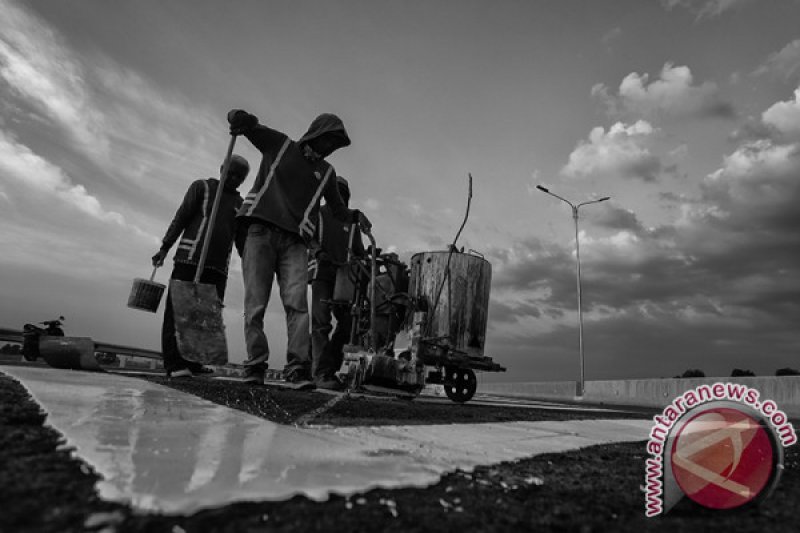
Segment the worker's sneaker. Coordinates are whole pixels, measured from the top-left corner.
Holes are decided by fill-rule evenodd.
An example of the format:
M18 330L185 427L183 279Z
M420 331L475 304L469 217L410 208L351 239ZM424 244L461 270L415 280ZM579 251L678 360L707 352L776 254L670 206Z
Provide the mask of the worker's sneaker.
M265 371L260 368L250 366L246 366L244 372L242 380L243 382L251 384L256 384L260 385L264 384L265 378Z
M215 369L212 367L198 363L188 365L188 367L193 374L196 375L211 374L215 372Z
M192 371L187 368L178 369L173 371L168 371L166 375L170 378L190 378L194 377Z
M339 380L333 377L327 377L323 378L319 378L315 379L316 388L335 391L341 391L345 389L345 385Z
M295 390L312 390L316 387L315 383L308 378L307 374L301 371L295 371L286 375L284 379L286 385Z

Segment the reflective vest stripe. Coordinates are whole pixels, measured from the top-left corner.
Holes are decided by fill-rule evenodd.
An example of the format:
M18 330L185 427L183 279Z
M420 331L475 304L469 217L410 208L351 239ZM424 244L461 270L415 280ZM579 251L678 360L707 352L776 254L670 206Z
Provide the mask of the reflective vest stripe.
M197 247L205 230L208 220L208 212L207 212L209 200L210 192L208 181L204 180L203 182L204 188L204 193L202 209L203 216L196 236L189 251L189 256L192 257L196 253Z
M269 186L274 175L275 171L290 143L290 139L287 137L271 166L265 179L264 183L252 200L252 202L249 208L246 212L246 216L252 216L256 207ZM250 199L252 193L248 194L247 198Z
M333 171L333 167L329 166L328 167L325 174L307 207L304 214L303 220L300 225L301 233L305 229L311 228L310 234L313 234L315 226L310 222L309 218L310 214L314 207L318 202L324 188Z

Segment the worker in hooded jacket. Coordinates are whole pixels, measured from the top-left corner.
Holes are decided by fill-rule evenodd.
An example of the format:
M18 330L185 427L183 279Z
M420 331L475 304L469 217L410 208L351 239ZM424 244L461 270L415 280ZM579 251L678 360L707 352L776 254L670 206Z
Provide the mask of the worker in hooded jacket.
M299 389L315 388L311 376L309 316L307 298L307 255L308 243L315 232L320 202L323 197L335 218L343 222L357 222L365 232L372 226L364 213L349 210L338 193L334 168L324 160L336 150L350 145L351 141L340 118L332 114L321 114L311 124L307 132L296 142L285 134L260 124L257 117L242 110L233 110L228 113L231 134L244 136L264 155L252 189L246 196L236 218L248 228L242 264L245 289L245 336L247 355L244 380L253 383L263 383L270 353L263 320L270 296L273 280L277 278L280 296L285 312L288 335L286 365L284 369L285 382Z
M340 390L345 387L335 376L342 364L343 358L343 348L349 339L352 322L351 309L352 302L333 302L337 274L337 270L348 263L350 256L360 257L366 255L360 233L355 225L341 222L333 216L331 208L326 204L321 207L316 231L309 250L309 282L312 288L311 309L311 318L312 374L317 387L332 390ZM340 195L347 206L351 195L347 180L338 175L336 180ZM336 328L333 327L332 318L336 318Z

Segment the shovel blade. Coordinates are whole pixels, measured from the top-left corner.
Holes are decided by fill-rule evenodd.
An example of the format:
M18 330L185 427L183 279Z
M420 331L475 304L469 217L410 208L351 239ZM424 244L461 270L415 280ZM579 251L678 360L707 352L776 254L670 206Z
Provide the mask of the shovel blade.
M215 286L210 284L196 284L190 281L170 280L170 296L173 308L176 338L180 355L187 360L210 365L224 365L229 361L221 305Z

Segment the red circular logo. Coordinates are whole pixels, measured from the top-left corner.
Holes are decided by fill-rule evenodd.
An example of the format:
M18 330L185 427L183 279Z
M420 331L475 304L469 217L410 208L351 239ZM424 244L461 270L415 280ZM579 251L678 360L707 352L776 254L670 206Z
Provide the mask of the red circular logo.
M708 408L691 417L674 438L671 454L672 471L675 480L683 492L692 500L705 507L715 509L729 509L741 506L755 499L767 486L773 473L776 457L773 443L764 427L754 418L738 409L726 407Z

